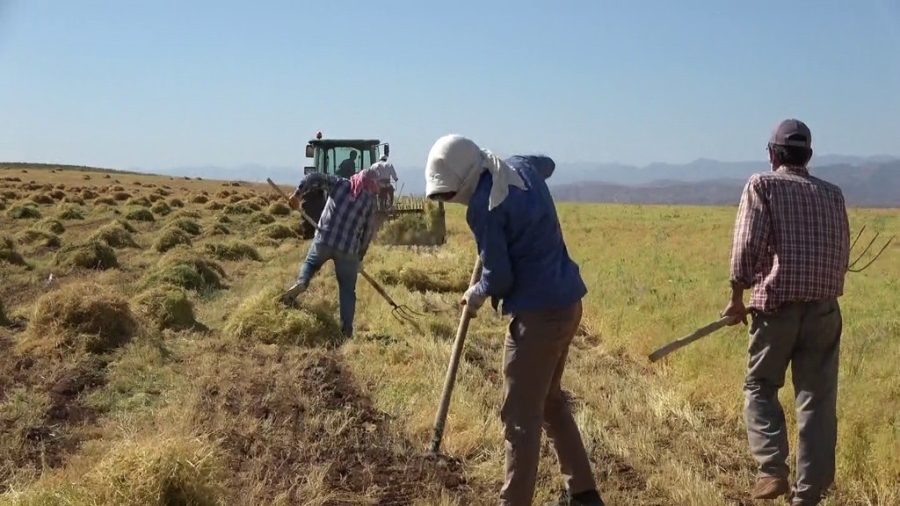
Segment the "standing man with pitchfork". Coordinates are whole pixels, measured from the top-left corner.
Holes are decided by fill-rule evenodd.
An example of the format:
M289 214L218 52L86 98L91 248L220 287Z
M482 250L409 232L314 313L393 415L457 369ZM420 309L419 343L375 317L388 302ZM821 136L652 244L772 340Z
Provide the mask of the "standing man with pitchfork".
M579 430L560 386L570 344L579 326L582 315L582 299L587 292L577 264L569 257L553 200L545 181L555 169L554 160L545 156L514 156L504 161L463 136L447 135L437 140L430 151L426 165L426 196L430 199L467 205L467 222L474 236L483 266L481 279L467 290L461 300L472 317L488 298L503 301L503 313L511 315L506 340L503 372L505 387L501 410L506 446L505 482L500 491L500 506L530 506L533 500L542 432L544 427L556 451L566 488L556 506L603 506Z
M774 128L767 147L772 171L751 176L744 187L735 224L730 266L731 299L722 314L747 325L747 315L751 313L749 359L745 383L745 419L750 449L758 465L758 478L751 494L754 499L772 499L790 493L788 435L778 392L784 385L786 369L791 364L798 424L797 478L792 497L792 506L816 506L834 481L837 428L836 411L842 317L838 299L842 295L850 254L849 221L841 188L811 175L807 167L812 155L810 130L802 121L787 118ZM748 306L743 305L743 292L751 290Z

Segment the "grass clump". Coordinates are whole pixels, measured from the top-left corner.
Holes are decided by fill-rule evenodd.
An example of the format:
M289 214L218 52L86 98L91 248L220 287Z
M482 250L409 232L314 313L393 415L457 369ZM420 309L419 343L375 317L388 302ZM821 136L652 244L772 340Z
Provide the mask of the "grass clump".
M65 246L58 250L54 259L54 265L72 268L78 268L100 270L105 270L119 267L116 252L111 247L104 243L94 239L91 239L83 243Z
M250 218L250 222L254 223L266 225L275 222L275 218L270 214L263 212L254 212Z
M12 325L12 321L9 318L7 314L4 306L2 300L0 300L0 327L8 327Z
M150 436L142 440L127 440L117 443L113 449L87 476L94 499L101 504L124 506L217 506L224 504L225 494L221 484L225 482L224 468L221 459L213 446L198 439L180 436L160 440L158 436Z
M209 260L196 252L182 246L174 249L165 254L158 262L156 268L146 279L145 286L150 286L158 284L168 284L198 292L206 292L226 288L222 280L225 276L225 271L217 262Z
M43 216L37 208L29 205L13 205L7 212L8 216L13 219L39 219Z
M284 307L279 300L281 292L278 288L268 288L247 299L230 315L223 328L225 334L235 339L260 342L266 344L296 345L310 347L334 344L340 339L340 328L334 320L322 310L292 309Z
M26 266L27 264L21 254L17 251L15 242L7 236L2 236L0 239L0 263L7 263L13 265Z
M228 227L222 224L215 224L210 231L210 235L230 235L231 231Z
M245 260L262 261L262 257L254 247L248 244L238 241L230 241L223 243L209 243L204 245L205 252L219 260L236 261Z
M279 240L294 238L298 235L291 227L281 223L273 223L263 227L258 234L264 238Z
M241 202L224 206L223 211L225 214L234 215L244 215L251 214L255 211L251 206L244 202Z
M185 205L183 201L181 199L177 198L172 198L169 202L169 206L173 208L183 208Z
M155 222L155 218L153 214L149 209L143 208L137 208L139 209L134 209L128 212L125 217L126 219L134 221L149 222Z
M61 246L61 241L58 235L33 228L25 230L18 234L17 241L19 244L30 245L36 244L43 247L52 248L57 248Z
M73 282L45 294L37 300L32 318L28 328L29 339L39 345L50 343L67 348L77 348L90 353L104 353L123 345L131 339L137 329L137 325L127 300L106 286L91 282Z
M35 224L34 228L38 230L47 231L58 235L64 233L66 229L64 225L59 221L55 219L46 219L42 220Z
M196 195L192 197L191 198L191 202L197 204L204 204L208 202L209 200L207 196L200 194L202 195Z
M287 216L291 214L291 210L289 206L281 202L273 202L268 208L269 214L276 216Z
M56 201L50 195L46 194L37 194L32 196L30 200L36 204L47 205L53 204Z
M91 239L105 244L113 248L138 248L139 246L134 239L130 232L123 227L121 223L116 222L105 225L96 231L91 237Z
M61 209L57 216L58 219L63 220L84 220L84 215L80 208L74 205L67 205L61 206Z
M150 288L139 294L133 301L136 314L148 321L151 325L159 330L169 329L176 330L185 330L197 327L193 304L189 298L186 290L178 286L167 284L162 284Z
M126 204L134 206L137 206L145 208L149 208L152 204L148 198L141 196L136 196L129 199Z
M467 289L470 274L461 269L445 269L436 266L428 271L407 265L396 272L381 270L376 274L384 283L403 286L410 290L422 292L428 291L439 292L462 293Z
M162 253L166 252L180 245L190 246L193 243L191 237L183 229L170 225L165 228L156 239L153 246L156 251Z
M172 211L171 207L165 202L160 200L154 204L150 211L157 215L165 216L171 213Z
M185 218L181 218L174 221L173 224L176 227L193 236L199 235L203 231L199 224L189 219Z

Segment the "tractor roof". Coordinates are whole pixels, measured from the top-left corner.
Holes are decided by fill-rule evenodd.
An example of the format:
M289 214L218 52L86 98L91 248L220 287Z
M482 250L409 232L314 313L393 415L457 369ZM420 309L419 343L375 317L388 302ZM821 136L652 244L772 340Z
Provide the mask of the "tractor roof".
M327 149L337 147L347 147L357 149L366 149L380 144L380 141L376 139L335 139L313 139L309 141L310 145L321 147Z

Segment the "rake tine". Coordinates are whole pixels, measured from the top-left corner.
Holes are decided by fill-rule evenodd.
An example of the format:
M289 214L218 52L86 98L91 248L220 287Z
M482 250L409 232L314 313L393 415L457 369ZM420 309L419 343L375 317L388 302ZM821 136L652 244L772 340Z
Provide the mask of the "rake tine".
M396 306L392 311L392 315L395 319L400 320L404 320L410 323L415 323L416 319L411 313L416 313L405 306Z
M860 229L859 232L852 243L851 244L849 248L851 252L855 246L855 245L861 236L864 231L866 227L864 224Z
M872 239L868 244L852 263L848 267L848 269L853 266L868 252L872 245L873 245L880 235L880 233L876 233ZM852 247L851 249L850 251L852 251ZM854 243L855 245L855 240Z
M891 243L896 236L891 236L881 248L873 257L872 259L862 267L858 269L851 269L854 264L862 258L862 256L868 248L858 257L856 261L848 267L848 271L852 272L857 273L861 272L867 268L878 259ZM872 242L874 243L874 238ZM877 239L877 233L876 236Z

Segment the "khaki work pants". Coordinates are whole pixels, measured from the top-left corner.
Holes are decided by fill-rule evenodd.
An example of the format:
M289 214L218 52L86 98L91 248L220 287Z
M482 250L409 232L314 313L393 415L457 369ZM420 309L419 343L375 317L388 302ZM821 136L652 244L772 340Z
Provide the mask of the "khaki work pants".
M504 424L506 453L505 482L500 493L500 506L531 506L533 498L540 453L540 442L543 428L554 446L566 487L573 494L596 488L589 460L578 429L560 386L570 344L579 326L582 315L581 301L565 309L521 312L514 315L508 327L504 360L505 389L500 418Z
M789 478L789 446L784 414L777 392L784 386L787 366L791 365L798 428L797 475L793 501L805 505L817 505L835 478L835 454L837 434L837 415L836 410L842 318L837 299L820 301L791 303L773 312L754 315L750 329L749 359L744 388L745 398L745 416L750 450L758 464L761 475Z

